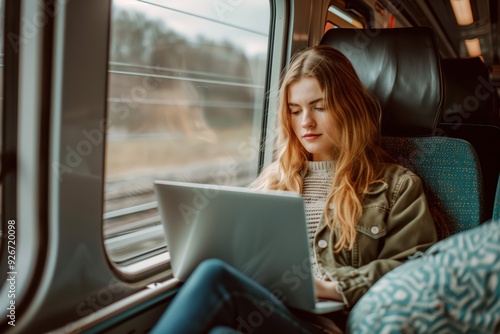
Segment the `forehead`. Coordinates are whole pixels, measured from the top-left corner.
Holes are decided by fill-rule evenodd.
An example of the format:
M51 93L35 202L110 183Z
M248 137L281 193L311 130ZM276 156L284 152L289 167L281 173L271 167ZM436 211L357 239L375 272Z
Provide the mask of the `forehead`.
M309 77L305 77L297 80L291 83L288 88L288 95L287 99L290 104L299 104L308 103L323 97L323 91L317 79Z

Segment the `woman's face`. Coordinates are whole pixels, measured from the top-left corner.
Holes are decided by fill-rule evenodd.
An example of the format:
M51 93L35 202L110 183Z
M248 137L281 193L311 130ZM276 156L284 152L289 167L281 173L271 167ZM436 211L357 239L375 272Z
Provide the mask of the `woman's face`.
M290 119L293 131L303 146L312 156L312 161L320 161L333 160L335 146L333 142L327 134L330 131L327 120L327 112L324 107L323 93L316 78L302 78L289 85L288 92L288 106L290 113Z

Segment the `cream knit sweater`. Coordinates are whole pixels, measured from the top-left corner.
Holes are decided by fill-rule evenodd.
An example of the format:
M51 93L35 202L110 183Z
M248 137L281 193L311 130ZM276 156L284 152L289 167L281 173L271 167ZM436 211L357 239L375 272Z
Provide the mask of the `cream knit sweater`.
M305 204L307 227L313 273L315 278L321 278L314 255L313 246L314 237L321 217L323 215L327 196L330 190L333 178L333 161L308 161L308 170L303 181L303 196Z

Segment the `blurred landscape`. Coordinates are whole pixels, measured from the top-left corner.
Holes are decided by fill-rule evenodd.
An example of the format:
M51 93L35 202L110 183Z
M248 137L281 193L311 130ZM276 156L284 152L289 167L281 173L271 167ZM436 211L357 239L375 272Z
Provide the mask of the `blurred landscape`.
M256 176L261 124L254 121L263 111L264 103L265 71L267 54L247 54L242 46L221 38L212 39L203 19L199 18L198 34L196 38L189 38L168 27L169 12L165 9L165 20L152 19L142 12L117 6L113 8L109 59L106 161L105 210L108 214L107 227L135 220L145 213L137 212L133 215L113 214L120 210L155 201L152 187L155 179L165 179L218 184L246 185ZM267 35L261 41L267 45Z

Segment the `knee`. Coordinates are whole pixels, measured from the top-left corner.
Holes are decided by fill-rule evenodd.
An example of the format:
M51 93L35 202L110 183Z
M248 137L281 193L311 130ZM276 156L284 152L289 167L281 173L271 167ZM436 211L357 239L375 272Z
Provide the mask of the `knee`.
M192 274L206 281L219 281L223 278L227 276L231 269L229 265L223 261L219 259L212 258L202 261L198 266Z

